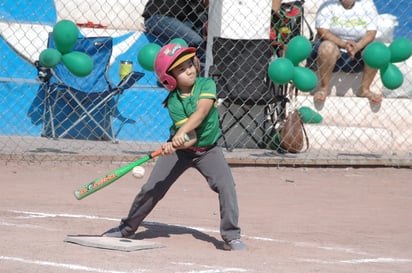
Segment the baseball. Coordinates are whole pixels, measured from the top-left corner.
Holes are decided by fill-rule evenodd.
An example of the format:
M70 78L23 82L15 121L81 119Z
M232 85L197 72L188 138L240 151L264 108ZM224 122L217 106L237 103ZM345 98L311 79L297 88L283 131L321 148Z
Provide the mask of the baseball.
M138 166L134 167L132 171L132 175L136 178L143 178L143 177L145 173L145 169L141 166Z

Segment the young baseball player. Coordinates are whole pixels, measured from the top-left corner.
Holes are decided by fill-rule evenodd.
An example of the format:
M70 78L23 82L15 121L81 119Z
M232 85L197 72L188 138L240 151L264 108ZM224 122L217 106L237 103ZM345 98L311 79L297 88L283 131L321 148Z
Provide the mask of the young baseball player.
M216 84L212 79L199 77L200 66L196 54L196 48L187 47L177 44L167 44L159 52L155 61L155 71L159 80L170 92L164 103L168 110L173 123L170 129L171 133L170 140L162 145L165 156L159 157L150 176L137 195L130 209L128 216L122 219L119 226L111 229L104 233L103 236L114 237L128 237L134 235L139 226L145 218L166 193L181 174L191 167L196 168L208 182L210 188L218 194L220 209L220 231L225 250L244 250L248 248L240 239L240 229L238 225L238 206L234 180L230 169L225 159L221 148L215 144L221 134L220 130L216 98ZM186 134L191 138L188 142L185 138Z

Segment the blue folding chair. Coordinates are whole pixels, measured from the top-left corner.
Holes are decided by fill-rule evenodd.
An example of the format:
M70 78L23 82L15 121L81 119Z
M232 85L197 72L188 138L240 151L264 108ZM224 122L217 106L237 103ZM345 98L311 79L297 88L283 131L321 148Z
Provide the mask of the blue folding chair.
M44 109L42 119L43 123L41 135L46 137L61 138L83 139L92 140L110 140L114 143L117 142L113 126L112 118L116 111L120 96L124 90L133 86L137 81L143 77L143 73L133 71L128 75L122 79L118 85L114 86L110 83L108 76L109 65L112 52L113 42L112 37L86 37L78 39L72 50L87 53L93 59L93 69L90 74L84 77L78 77L71 73L64 65L60 63L53 69L47 69L37 64L39 79L43 81L40 87L44 92ZM52 33L49 33L48 48L56 48L53 39Z

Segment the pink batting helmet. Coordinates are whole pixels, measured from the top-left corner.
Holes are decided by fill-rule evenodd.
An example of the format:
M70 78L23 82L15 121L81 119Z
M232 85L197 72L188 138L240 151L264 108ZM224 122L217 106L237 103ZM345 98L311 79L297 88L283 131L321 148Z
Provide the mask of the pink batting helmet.
M195 47L185 47L179 44L167 44L161 48L155 59L154 69L159 81L170 91L173 91L176 87L176 79L171 75L168 72L177 66L190 58L195 57L196 51Z

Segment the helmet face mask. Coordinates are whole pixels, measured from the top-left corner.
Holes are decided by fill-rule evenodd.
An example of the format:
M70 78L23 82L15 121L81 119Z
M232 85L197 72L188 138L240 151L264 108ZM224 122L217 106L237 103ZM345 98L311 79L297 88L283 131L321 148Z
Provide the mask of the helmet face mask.
M186 60L190 58L194 58L195 65L197 70L200 71L200 63L195 55L196 49L192 47L185 47L179 44L168 44L163 46L157 55L155 60L154 69L159 81L164 87L170 91L175 90L177 86L176 79L170 74L170 70Z

